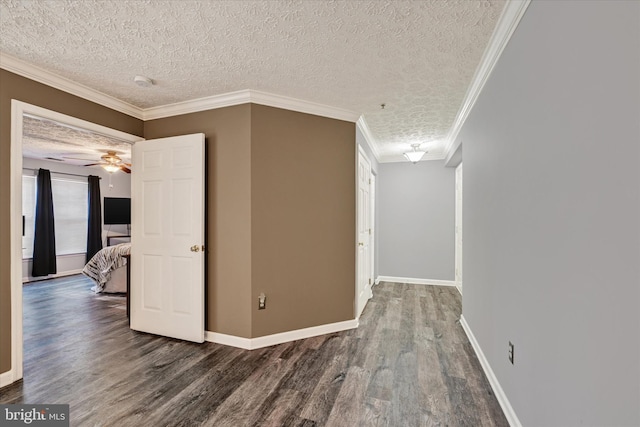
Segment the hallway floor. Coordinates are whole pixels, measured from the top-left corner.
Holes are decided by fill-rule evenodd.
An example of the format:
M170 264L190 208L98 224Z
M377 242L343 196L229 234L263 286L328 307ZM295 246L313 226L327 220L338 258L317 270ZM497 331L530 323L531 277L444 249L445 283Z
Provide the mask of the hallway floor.
M509 426L468 340L459 323L461 298L456 288L386 283L374 287L374 296L365 309L358 329L321 336L251 351L210 343L196 344L135 332L128 329L123 297L92 294L92 282L83 276L73 276L24 286L25 380L0 390L0 403L69 403L73 426L316 426Z

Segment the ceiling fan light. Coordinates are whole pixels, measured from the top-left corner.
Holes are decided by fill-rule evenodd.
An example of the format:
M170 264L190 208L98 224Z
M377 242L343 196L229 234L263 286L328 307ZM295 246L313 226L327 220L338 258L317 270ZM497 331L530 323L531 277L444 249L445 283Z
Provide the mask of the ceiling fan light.
M121 169L120 168L119 166L112 164L103 164L102 166L107 172L112 173L116 172Z
M411 162L415 164L416 163L422 159L422 157L427 153L424 151L411 151L413 152L408 152L404 153L404 157Z

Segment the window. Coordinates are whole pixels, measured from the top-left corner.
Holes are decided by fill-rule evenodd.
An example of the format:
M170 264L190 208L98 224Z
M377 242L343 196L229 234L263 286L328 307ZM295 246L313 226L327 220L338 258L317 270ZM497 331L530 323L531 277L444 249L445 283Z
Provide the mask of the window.
M88 216L88 183L84 181L55 177L51 179L53 197L55 225L56 251L57 255L77 254L86 252ZM23 214L25 218L25 230L23 240L23 258L31 258L33 253L33 243L35 223L35 208L37 187L35 176L23 176Z

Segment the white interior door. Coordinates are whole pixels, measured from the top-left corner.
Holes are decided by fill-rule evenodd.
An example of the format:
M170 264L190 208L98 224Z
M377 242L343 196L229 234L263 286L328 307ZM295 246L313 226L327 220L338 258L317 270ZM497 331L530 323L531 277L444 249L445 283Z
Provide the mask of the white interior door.
M358 236L357 249L357 279L356 302L356 317L360 316L368 300L371 296L371 286L372 282L370 265L371 261L370 244L370 235L371 231L370 222L370 204L371 200L370 195L370 178L371 170L370 163L365 155L359 151L358 155L357 184L358 182L357 197L357 232Z
M132 192L132 236L130 301L131 305L131 329L196 342L204 342L204 134L189 135L137 142L133 147Z

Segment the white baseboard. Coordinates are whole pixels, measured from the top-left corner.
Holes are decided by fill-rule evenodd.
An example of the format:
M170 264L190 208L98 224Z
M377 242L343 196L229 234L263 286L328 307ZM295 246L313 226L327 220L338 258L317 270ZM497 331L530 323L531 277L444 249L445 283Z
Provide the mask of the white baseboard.
M456 286L456 282L447 280L428 279L412 278L403 277L383 276L378 276L375 283L379 283L381 281L412 284L430 285L441 286Z
M462 289L462 284L458 282L455 282L455 286L460 294L461 296L463 292Z
M359 321L354 319L345 321L328 324L296 330L254 338L244 338L215 332L205 331L205 341L241 348L248 350L252 350L311 337L357 328Z
M251 339L230 335L208 331L205 331L205 341L211 342L234 347L250 350L251 348Z
M0 388L7 386L15 382L13 370L11 370L0 374Z
M481 348L463 315L460 318L460 323L468 338L492 387L498 401L511 427L523 427L519 420L506 395L492 369Z
M78 269L74 270L71 270L46 276L40 277L30 277L32 276L22 278L22 283L36 282L39 281L51 279L68 276L73 275L80 274L82 273L82 269Z

